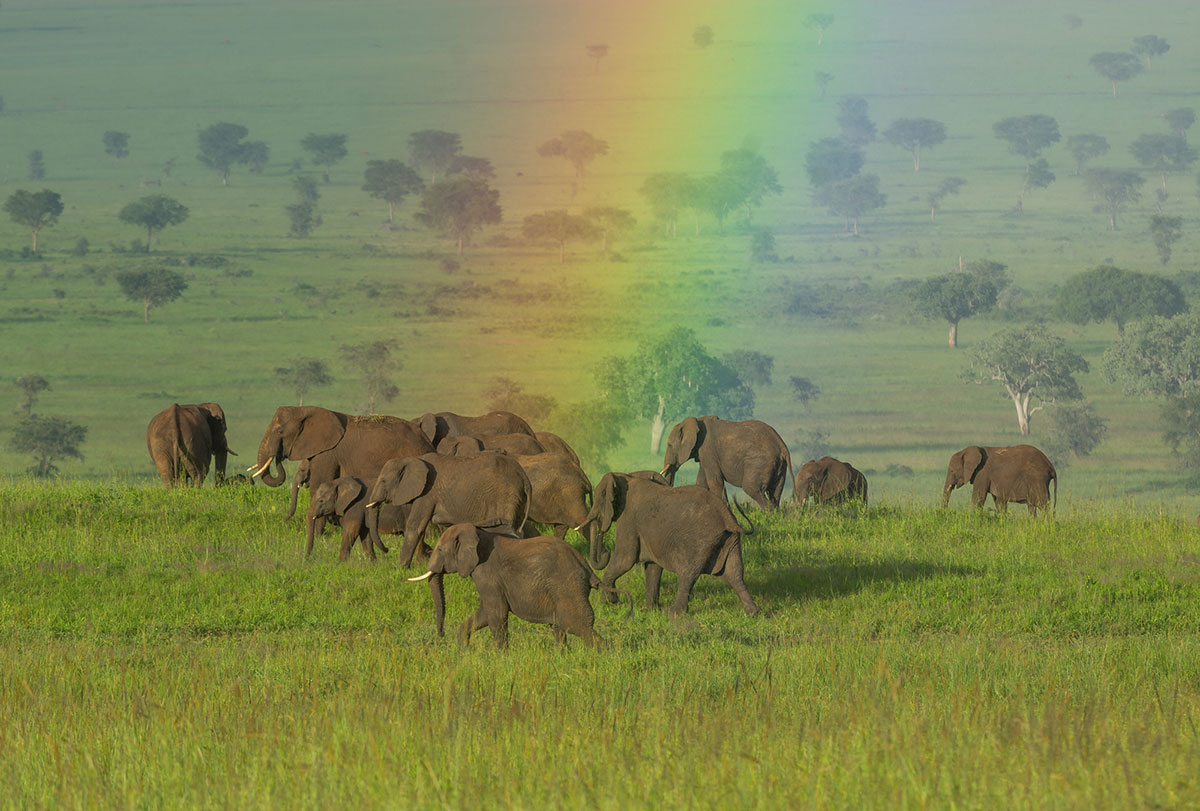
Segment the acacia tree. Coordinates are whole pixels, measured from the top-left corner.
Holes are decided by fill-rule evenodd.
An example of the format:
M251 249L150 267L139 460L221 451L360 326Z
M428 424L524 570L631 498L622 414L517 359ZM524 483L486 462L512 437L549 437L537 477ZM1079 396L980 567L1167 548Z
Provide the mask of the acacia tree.
M576 178L583 180L587 166L597 157L608 153L608 142L596 138L586 131L572 130L563 133L557 137L549 140L538 147L537 152L541 157L563 157L574 167Z
M1169 43L1164 39L1155 35L1147 35L1134 38L1131 50L1134 54L1144 57L1147 71L1152 69L1152 58L1167 53L1170 49Z
M265 166L267 155L266 143L260 142L243 142L249 131L245 126L227 122L219 122L200 131L197 136L199 151L197 159L201 164L218 172L221 178L222 185L227 185L230 169L236 164L251 164Z
M332 165L347 156L348 152L346 145L347 134L323 134L309 133L301 140L301 147L312 154L311 160L313 164L323 167L323 178L325 183L330 183L330 173Z
M813 29L817 31L817 42L818 46L822 44L825 33L832 25L835 19L833 15L822 13L814 13L807 15L802 25L808 29Z
M816 189L833 182L854 176L859 172L865 161L865 155L862 149L837 138L825 138L810 144L805 156L805 169L811 185Z
M844 142L858 146L862 146L872 142L876 139L876 126L869 118L867 114L868 104L866 100L857 96L846 96L839 100L836 120L839 126L840 137Z
M107 131L102 135L102 140L107 154L113 157L115 165L119 164L120 159L128 156L129 152L128 146L130 137L128 133L116 131Z
M182 223L189 217L189 209L174 199L161 195L150 195L133 202L122 208L118 214L118 218L121 222L146 228L146 251L150 252L152 239L155 233L168 226Z
M15 452L34 455L34 464L28 471L36 477L47 478L58 471L56 461L66 458L85 459L78 448L86 439L88 428L64 418L30 414L26 416L14 428L9 447Z
M1142 64L1134 54L1125 52L1101 52L1092 56L1089 61L1093 68L1103 77L1109 80L1113 97L1117 97L1117 83L1127 81L1141 73L1143 69Z
M388 205L389 223L394 222L394 211L408 195L421 192L425 186L415 171L397 159L368 161L364 174L364 182L362 189L375 198L384 200Z
M178 298L188 286L183 274L166 268L144 268L119 271L115 277L123 293L129 301L142 302L144 309L144 322L148 323L149 310L153 307L159 307Z
M1132 171L1111 169L1091 169L1084 176L1085 188L1092 197L1098 201L1096 210L1108 214L1111 232L1117 230L1117 216L1126 204L1136 202L1141 196L1139 188L1144 182L1144 178Z
M845 218L845 232L850 232L852 222L854 236L859 236L859 220L865 214L886 205L886 196L879 191L879 176L872 174L856 176L828 184L820 189L815 196L817 202L828 207L831 214Z
M1067 348L1063 339L1047 332L1038 325L1004 330L982 341L971 350L970 368L963 374L965 378L974 383L999 382L1014 405L1021 435L1029 436L1031 416L1049 405L1063 401L1077 401L1083 398L1074 374L1090 370L1087 361L1079 354Z
M1040 157L1041 151L1061 139L1057 120L1042 113L1018 117L1011 117L1000 120L993 125L993 132L997 138L1008 143L1010 151L1026 160L1026 168L1016 210L1022 212L1024 196L1030 188L1046 187L1055 178L1046 161Z
M948 344L951 349L957 348L958 327L961 320L988 311L995 306L1000 290L1008 283L1004 265L986 260L982 260L969 266L964 271L944 274L927 279L915 288L911 294L918 312L929 317L944 320L948 325Z
M586 47L587 56L592 59L594 63L594 73L598 73L599 63L608 53L609 49L607 44L594 44Z
M438 173L445 169L461 150L461 140L459 134L438 130L423 130L411 134L409 140L410 158L414 166L420 169L427 169L430 173L432 183L437 183Z
M657 173L647 176L639 190L640 194L645 198L655 219L664 223L669 234L673 237L677 235L677 220L681 210L688 207L693 197L692 189L695 183L684 173Z
M421 200L421 208L414 216L419 222L456 240L458 255L462 255L464 242L468 242L473 233L485 224L500 223L502 215L498 191L490 188L486 181L463 176L457 176L432 184L424 189Z
M602 240L602 252L607 253L610 239L619 237L636 226L636 220L630 212L624 209L613 207L591 207L584 210L583 216L593 223Z
M834 80L834 75L824 71L818 71L814 73L814 80L818 89L819 98L824 98L829 84Z
M949 195L957 195L962 187L966 184L965 179L953 175L952 177L944 178L937 188L927 196L927 202L930 207L930 218L932 222L935 217L935 212L942 200Z
M294 391L298 399L298 405L303 406L305 397L310 388L328 385L334 381L324 361L309 357L299 357L294 359L289 366L275 368L274 372L278 382Z
M64 207L59 194L48 189L36 193L21 189L11 194L4 203L4 208L14 222L31 229L33 253L37 253L37 238L40 230L54 225L63 211Z
M650 420L650 454L657 454L663 433L667 425L688 415L715 414L727 419L749 419L753 413L755 393L738 378L736 373L708 352L691 329L675 327L663 335L643 339L631 355L624 357L611 356L603 359L597 372L597 382L604 399L635 417Z
M1193 108L1187 107L1185 108L1177 108L1164 112L1161 116L1173 134L1177 135L1186 142L1188 129L1196 122L1196 114Z
M403 367L402 361L391 352L398 343L393 339L350 345L343 345L338 348L348 365L358 370L367 400L366 414L376 414L375 407L377 399L390 403L398 395L400 390L391 376Z
M910 151L914 162L914 172L920 172L920 155L922 147L928 149L945 142L946 130L944 123L928 118L901 118L893 122L882 134L885 141Z
M1189 147L1184 139L1178 136L1158 133L1149 133L1139 136L1130 146L1130 151L1138 162L1147 169L1161 174L1161 192L1166 195L1166 177L1168 173L1185 172L1197 158L1197 151Z
M776 170L755 150L747 148L723 152L720 157L720 167L716 176L722 186L726 189L732 205L740 205L745 207L747 223L752 220L752 208L760 206L767 194L777 195L783 193Z
M1079 134L1068 136L1066 145L1075 160L1075 175L1079 176L1088 160L1106 154L1110 148L1107 139L1102 136L1094 134Z
M534 241L551 241L558 245L560 265L565 261L565 245L569 242L591 239L597 234L597 228L592 222L584 217L570 214L564 209L560 209L528 215L524 220L522 230L524 237Z
M17 377L13 384L22 391L22 399L16 413L22 413L27 416L32 415L32 408L36 403L40 393L51 388L50 384L43 376L34 374L27 374Z
M1076 274L1068 278L1061 287L1056 304L1056 312L1062 319L1076 324L1115 322L1119 334L1124 334L1126 322L1154 316L1172 316L1187 310L1186 300L1179 286L1170 280L1156 275L1124 270L1111 265L1102 265L1090 270Z
M1161 262L1164 266L1171 258L1173 244L1182 236L1182 218L1163 215L1152 215L1149 222L1149 229Z

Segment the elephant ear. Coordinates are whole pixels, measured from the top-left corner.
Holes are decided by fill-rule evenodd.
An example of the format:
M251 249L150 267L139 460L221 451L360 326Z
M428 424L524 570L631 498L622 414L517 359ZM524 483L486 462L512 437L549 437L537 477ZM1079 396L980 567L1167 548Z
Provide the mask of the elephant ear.
M288 449L288 458L292 460L309 459L336 446L343 438L346 428L346 416L323 408L305 407L298 409L300 413L297 428L296 437Z
M609 472L602 479L595 492L593 499L594 507L598 507L600 522L600 532L606 532L614 521L618 519L623 511L624 507L627 483L623 478Z
M197 407L206 412L212 419L218 421L223 427L226 423L226 418L224 412L217 403L201 403Z
M462 527L454 539L454 556L459 574L465 577L469 577L480 561L480 553L479 549L481 538L478 530L473 527Z
M972 446L962 450L962 457L963 471L962 480L969 483L974 483L974 479L986 460L987 455L985 450L980 446Z
M347 476L339 479L337 487L337 513L344 515L353 503L357 501L364 495L366 487L362 481L356 478Z
M304 459L297 468L294 478L294 485L299 486L308 482L311 474L311 465L309 459Z
M688 417L677 426L679 441L678 461L682 463L692 458L702 440L703 428L699 420L693 417Z
M439 437L437 416L433 413L425 413L417 422L422 433L426 436L430 443L436 447L442 437Z
M485 529L493 534L521 540L524 536L504 518L493 518L486 522L475 525L481 529Z
M396 506L408 504L414 501L425 493L432 482L434 471L433 466L426 461L418 457L412 457L405 461L397 472L396 481L388 496L389 502Z

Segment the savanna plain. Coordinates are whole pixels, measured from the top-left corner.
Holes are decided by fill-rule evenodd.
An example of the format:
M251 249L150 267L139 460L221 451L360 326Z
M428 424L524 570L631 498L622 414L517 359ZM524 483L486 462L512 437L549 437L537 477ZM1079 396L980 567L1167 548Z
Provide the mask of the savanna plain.
M89 427L82 460L60 459L52 482L26 475L28 456L0 454L0 807L1193 807L1200 805L1200 548L1180 459L1162 441L1160 403L1127 396L1099 370L1117 329L1058 321L1052 303L1067 277L1105 263L1177 279L1186 293L1199 255L1195 176L1167 177L1169 196L1126 146L1162 125L1161 113L1195 104L1200 78L1199 12L1190 4L839 4L821 43L794 4L663 4L661 11L601 3L9 3L0 8L0 197L45 187L61 194L65 209L41 234L0 221L0 435L13 431L20 375L44 375L35 410ZM642 607L637 569L618 582L636 597L633 617L594 598L604 649L557 646L547 628L513 620L509 649L497 652L484 632L467 648L435 636L428 591L390 557L337 564L334 533L306 560L300 519L285 521L286 487L162 489L144 448L146 421L172 402L219 401L229 418L229 444L249 464L273 410L296 402L273 370L303 356L325 359L334 381L307 394L307 403L360 414L367 395L339 346L394 340L398 395L376 410L411 418L431 410L480 413L498 375L564 406L602 396L591 370L683 324L715 354L748 348L775 358L772 382L756 386L755 416L777 427L799 461L818 443L870 473L869 507L751 511L756 530L743 544L748 586L764 613L748 619L725 583L701 578L685 617ZM971 511L962 492L937 510L948 455L968 444L1034 444L997 388L960 379L971 345L1012 324L1035 323L1062 337L1091 364L1077 379L1109 430L1092 454L1059 468L1058 510ZM477 233L460 258L451 240L417 226L406 200L389 226L386 205L361 190L366 160L407 157L407 135L426 128L462 134L463 151L494 164L504 220ZM837 135L838 98L860 95L880 128L903 116L944 122L947 140L923 155L919 173L905 151L880 141L864 147L887 204L863 217L857 238L812 200L804 153L813 141ZM1116 230L1095 210L1062 143L1044 151L1057 178L1013 213L1025 162L992 134L992 122L1031 113L1055 115L1063 133L1100 132L1112 143L1097 165L1142 171L1150 178ZM782 193L721 227L682 217L675 237L654 221L637 190L650 173L710 171L720 154L750 142L777 169ZM962 321L960 350L946 347L946 325L915 313L904 291L914 282L982 258L1006 265L1016 291L992 312ZM607 253L589 241L559 249L522 238L527 214L600 205L629 208L640 222ZM227 185L194 158L198 130L220 121L243 123L272 155L260 174L236 166ZM1151 69L1120 85L1114 97L1087 59L1158 33L1172 43ZM120 270L154 264L183 271L189 287L178 300L150 310L125 299L113 278ZM125 204L156 192L189 208L187 221L164 229L148 254L131 248L145 233L116 219ZM660 467L645 420L630 418L620 445L587 462L593 481L605 471ZM583 183L537 145L580 128L608 141ZM288 237L298 173L317 178L322 222L307 238ZM298 143L309 132L347 133L349 152L324 181ZM1153 212L1182 217L1184 233L1164 266L1146 230ZM448 626L475 608L471 584L447 577ZM945 177L967 181L931 218L925 198ZM753 261L752 234L769 228L782 262ZM105 155L101 135L131 133L128 157ZM822 392L805 408L787 385L793 375ZM27 180L27 153L42 150L46 176ZM715 41L701 48L693 29L710 24Z

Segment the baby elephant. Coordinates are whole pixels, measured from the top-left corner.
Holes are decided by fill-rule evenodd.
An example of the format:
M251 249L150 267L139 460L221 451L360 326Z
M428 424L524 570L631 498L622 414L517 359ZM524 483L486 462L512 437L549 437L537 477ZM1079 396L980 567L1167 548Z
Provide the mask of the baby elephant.
M811 496L819 503L838 503L850 500L860 500L865 507L867 500L867 481L864 474L850 464L831 457L826 456L818 460L810 460L794 472L793 501L801 505Z
M474 629L489 627L497 646L506 646L509 612L530 622L551 624L557 641L565 643L567 633L575 634L593 647L603 640L593 629L594 615L589 600L590 589L602 589L616 594L622 591L604 587L588 567L579 552L566 542L550 536L522 539L482 529L472 524L462 523L449 527L442 535L432 553L429 571L411 581L429 580L434 597L438 634L443 634L444 606L443 577L446 572L455 572L474 581L481 607L460 627L460 640L467 645Z
M346 561L355 542L360 540L369 558L375 560L374 544L371 540L365 518L366 486L361 480L347 475L319 486L313 496L313 521L320 519L334 519L342 527L342 543L339 560ZM405 510L388 505L382 509L379 521L379 534L398 534L403 532L406 518ZM380 542L379 546L385 554L390 550ZM306 552L311 555L311 541Z

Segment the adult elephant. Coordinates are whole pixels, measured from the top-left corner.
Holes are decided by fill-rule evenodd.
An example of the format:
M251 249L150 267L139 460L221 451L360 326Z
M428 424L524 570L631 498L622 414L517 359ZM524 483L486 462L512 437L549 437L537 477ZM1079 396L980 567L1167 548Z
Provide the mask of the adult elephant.
M415 421L431 444L435 449L441 440L448 436L469 435L477 436L501 434L522 433L532 437L535 433L525 420L517 415L506 411L495 411L479 416L464 416L449 412L426 413Z
M513 455L513 459L518 462L530 480L531 486L531 503L528 516L531 520L550 527L553 535L563 540L568 529L583 524L588 514L593 490L587 474L567 456L554 453L540 453L532 455Z
M820 460L810 460L796 470L794 475L793 500L798 504L803 504L811 495L817 503L837 503L853 499L861 500L865 506L867 499L867 480L863 473L850 464L825 455Z
M185 478L198 488L207 476L211 464L215 461L215 484L222 484L226 477L227 455L237 455L228 448L226 437L227 424L223 409L217 403L174 404L155 415L149 422L146 434L147 448L164 485L170 487Z
M581 465L579 457L573 448L561 437L555 433L542 431L537 431L534 436L543 448L544 452L555 453L567 456L572 459L576 465Z
M520 433L508 434L461 435L445 437L436 446L437 452L447 455L462 456L490 450L498 450L514 455L532 455L544 453L544 449L540 442L531 435Z
M981 509L990 493L998 511L1005 512L1009 502L1026 504L1031 514L1036 515L1038 509L1057 505L1057 475L1053 465L1043 452L1031 445L1009 446L969 446L954 454L950 459L943 491L942 507L946 507L953 490L968 483L972 484L972 504ZM1051 502L1050 482L1054 484L1053 502Z
M677 574L678 586L671 613L686 613L692 588L701 574L717 576L726 581L738 596L746 613L752 616L760 612L744 585L741 537L754 531L741 528L722 496L700 486L671 487L649 479L617 473L607 473L595 488L593 503L584 524L597 524L589 551L589 563L594 569L604 568L603 585L610 588L639 561L645 564L646 601L649 608L658 608L661 576L664 569ZM603 547L602 536L615 521L616 526L613 552L610 557ZM605 599L616 600L606 593Z
M282 460L309 461L308 483L311 492L341 476L353 476L365 482L374 482L386 462L391 459L431 453L433 449L420 430L407 420L389 416L375 415L359 417L312 406L285 406L277 409L260 442L254 476L261 476L264 484L273 487L281 486L287 479ZM311 550L314 536L324 529L324 518L314 521L311 499L306 521L307 531L306 548ZM271 472L272 461L277 472Z
M686 418L674 426L669 434L662 473L673 486L677 469L688 460L696 460L700 466L695 483L723 496L725 482L741 488L763 509L778 508L791 463L789 450L779 434L769 425L759 420L728 421L712 416Z

